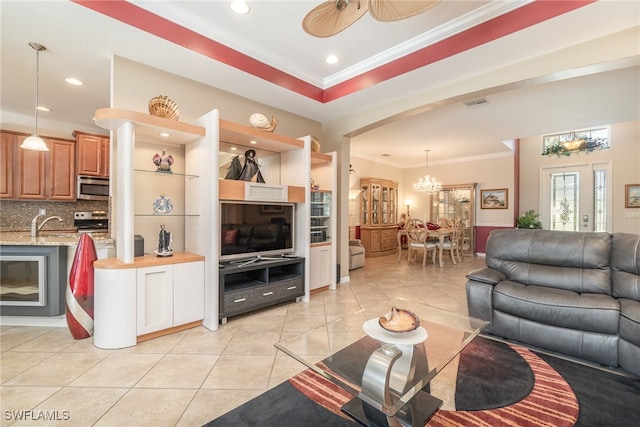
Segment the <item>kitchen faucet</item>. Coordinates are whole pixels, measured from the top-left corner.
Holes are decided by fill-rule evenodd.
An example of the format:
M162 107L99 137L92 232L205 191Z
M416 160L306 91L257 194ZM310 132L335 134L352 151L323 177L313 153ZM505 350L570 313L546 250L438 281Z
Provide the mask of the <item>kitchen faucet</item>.
M31 237L37 237L38 232L39 232L46 223L51 220L56 219L61 222L64 220L58 216L52 216L45 219L42 222L38 227L37 223L37 219L41 216L45 216L43 214L39 213L32 219L31 228Z

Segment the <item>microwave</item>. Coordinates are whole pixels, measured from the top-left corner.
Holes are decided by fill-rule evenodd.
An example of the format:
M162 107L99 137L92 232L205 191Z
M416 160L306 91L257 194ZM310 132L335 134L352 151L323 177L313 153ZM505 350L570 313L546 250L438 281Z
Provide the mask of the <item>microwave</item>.
M109 179L105 178L79 175L77 178L77 188L76 197L80 200L108 200L109 196Z

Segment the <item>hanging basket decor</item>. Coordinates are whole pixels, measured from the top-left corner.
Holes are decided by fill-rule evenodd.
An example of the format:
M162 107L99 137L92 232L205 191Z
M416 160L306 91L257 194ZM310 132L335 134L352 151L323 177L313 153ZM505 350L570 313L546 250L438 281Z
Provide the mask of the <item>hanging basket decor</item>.
M176 103L167 96L160 95L153 98L149 101L148 108L151 115L168 119L178 121L180 113L179 108Z

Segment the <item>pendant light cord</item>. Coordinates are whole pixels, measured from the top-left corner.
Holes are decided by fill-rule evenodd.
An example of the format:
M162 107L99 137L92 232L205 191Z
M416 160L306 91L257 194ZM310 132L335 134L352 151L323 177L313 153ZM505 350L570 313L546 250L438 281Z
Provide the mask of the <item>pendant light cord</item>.
M34 135L37 135L38 131L38 117L39 95L39 55L41 51L46 50L46 47L38 43L34 42L29 42L29 46L35 50L36 50L36 83L35 106L35 124Z

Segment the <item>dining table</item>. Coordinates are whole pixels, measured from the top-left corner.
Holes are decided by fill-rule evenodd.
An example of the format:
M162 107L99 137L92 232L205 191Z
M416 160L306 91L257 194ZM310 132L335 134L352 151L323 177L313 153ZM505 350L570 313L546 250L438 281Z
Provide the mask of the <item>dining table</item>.
M442 259L444 244L446 238L452 236L453 232L453 228L442 227L436 230L427 229L427 239L433 239L437 238L439 242L438 247L438 252L439 266L443 268L443 259ZM401 258L402 252L402 237L405 236L407 237L407 242L409 245L408 237L406 229L399 229L397 234L398 250L398 262Z

